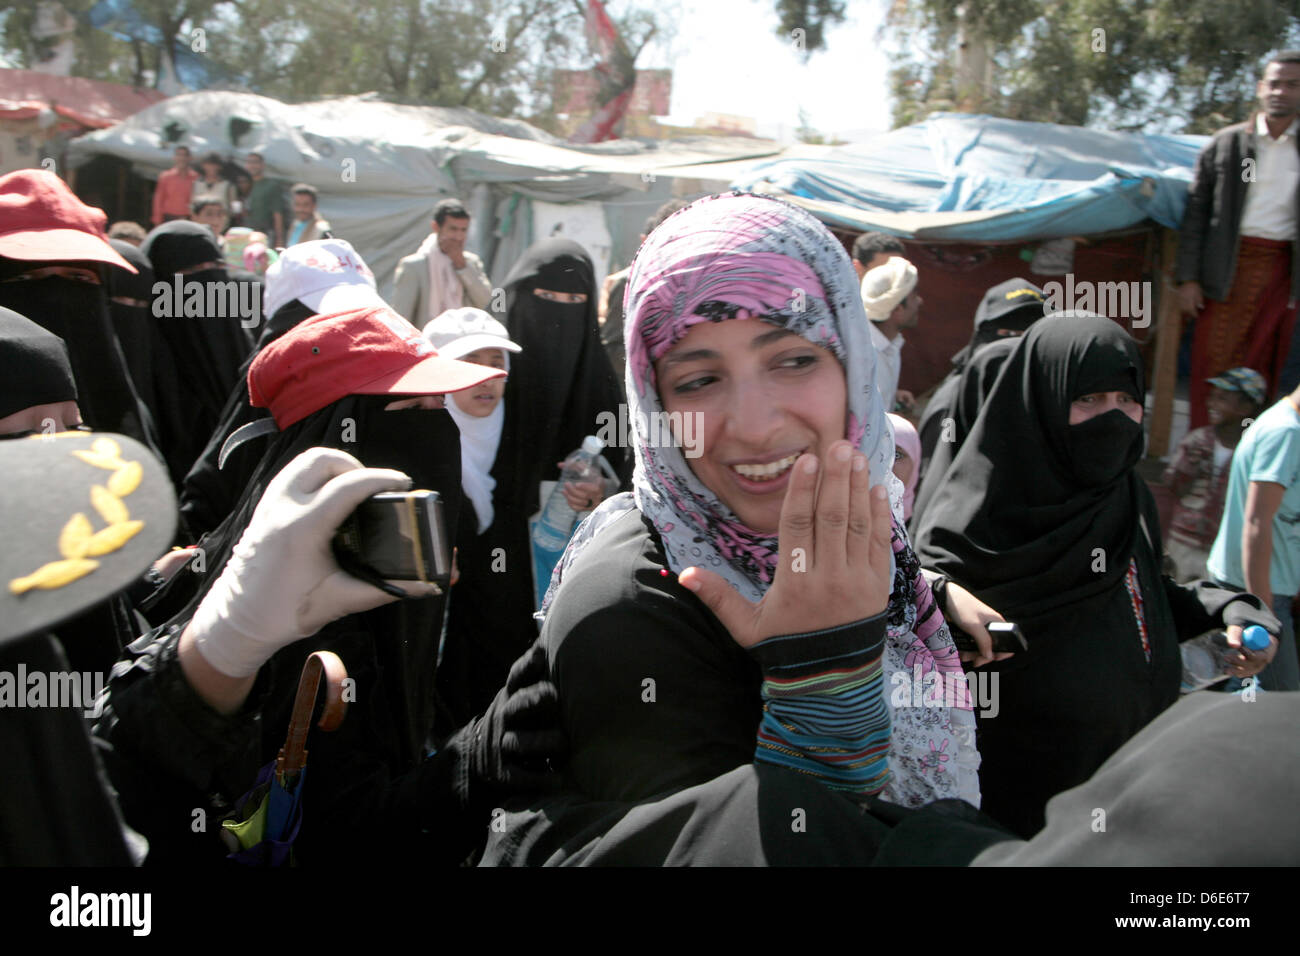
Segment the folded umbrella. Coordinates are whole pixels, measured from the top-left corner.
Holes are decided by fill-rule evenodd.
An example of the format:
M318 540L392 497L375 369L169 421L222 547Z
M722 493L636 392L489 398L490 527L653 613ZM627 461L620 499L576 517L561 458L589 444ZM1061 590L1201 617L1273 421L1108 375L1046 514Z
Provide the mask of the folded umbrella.
M326 680L326 702L317 726L328 733L341 725L347 704L343 697L343 683L347 676L345 666L335 653L320 650L311 654L304 663L285 743L275 760L262 768L252 789L237 804L234 819L223 821L223 835L231 849L228 859L248 865L279 866L290 864L292 847L302 823L301 800L306 772L306 741L311 725L321 678Z

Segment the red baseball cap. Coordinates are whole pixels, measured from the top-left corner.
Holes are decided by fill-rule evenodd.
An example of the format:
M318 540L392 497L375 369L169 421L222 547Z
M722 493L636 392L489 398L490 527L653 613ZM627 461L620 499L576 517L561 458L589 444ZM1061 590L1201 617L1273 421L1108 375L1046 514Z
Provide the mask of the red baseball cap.
M22 169L0 177L0 256L22 261L94 261L109 264L136 274L136 268L114 250L108 241L105 230L107 218L104 212L81 202L58 176L46 170Z
M262 350L249 368L248 383L251 405L270 409L277 426L282 430L347 395L431 395L458 391L507 374L503 370L439 357L435 348L411 323L390 308L383 306L310 317Z

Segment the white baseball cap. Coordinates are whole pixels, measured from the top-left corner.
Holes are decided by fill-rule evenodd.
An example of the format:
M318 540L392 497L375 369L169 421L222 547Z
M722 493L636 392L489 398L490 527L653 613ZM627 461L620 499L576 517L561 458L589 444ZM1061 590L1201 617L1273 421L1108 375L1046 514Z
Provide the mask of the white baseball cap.
M463 307L445 311L423 328L423 334L434 346L440 356L457 359L483 348L496 348L515 353L522 351L521 347L510 339L506 328L488 313L474 307Z
M318 314L329 314L388 305L377 292L373 273L360 256L346 240L332 238L299 243L285 249L278 260L268 268L264 278L266 314L271 315L290 301L298 299Z

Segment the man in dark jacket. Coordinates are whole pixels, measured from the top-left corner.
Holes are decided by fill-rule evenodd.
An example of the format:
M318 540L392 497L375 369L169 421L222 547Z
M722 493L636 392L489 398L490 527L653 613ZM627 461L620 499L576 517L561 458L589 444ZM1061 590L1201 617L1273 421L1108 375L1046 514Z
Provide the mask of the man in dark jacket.
M1300 293L1300 252L1295 244L1300 180L1300 51L1282 51L1269 62L1257 88L1261 110L1247 122L1221 129L1199 155L1181 231L1176 267L1179 307L1184 314L1197 316L1193 345L1190 392L1192 428L1207 424L1207 380L1231 367L1246 366L1262 370L1276 388L1281 380L1295 322L1295 302ZM1297 384L1281 382L1283 393ZM1290 377L1300 370L1293 358Z

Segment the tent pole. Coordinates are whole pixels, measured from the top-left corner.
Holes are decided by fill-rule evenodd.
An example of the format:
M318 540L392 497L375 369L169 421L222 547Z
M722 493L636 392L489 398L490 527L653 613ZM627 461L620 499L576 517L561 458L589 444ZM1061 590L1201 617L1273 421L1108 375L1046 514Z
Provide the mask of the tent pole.
M1162 458L1168 450L1177 378L1177 359L1181 333L1181 318L1172 278L1172 273L1177 251L1178 236L1172 229L1162 228L1160 256L1158 266L1158 312L1153 381L1154 399L1149 434L1148 457Z

